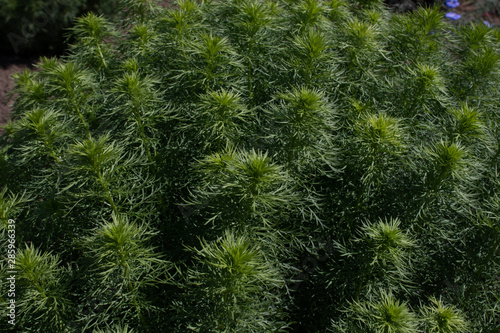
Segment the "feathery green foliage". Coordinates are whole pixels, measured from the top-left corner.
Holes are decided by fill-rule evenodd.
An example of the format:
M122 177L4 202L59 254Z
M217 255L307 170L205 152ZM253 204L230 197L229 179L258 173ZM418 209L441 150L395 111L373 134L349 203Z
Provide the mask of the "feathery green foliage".
M378 300L372 300L364 302L353 302L348 310L352 315L352 319L356 328L353 330L358 330L377 333L404 333L417 332L416 322L416 316L411 312L406 303L398 301L391 293L387 293L382 290L378 292L379 296Z
M1 242L10 242L14 223L18 280L16 330L24 332L406 332L492 332L498 328L500 177L499 31L479 24L454 28L446 22L438 8L422 8L404 15L390 15L379 0L254 0L208 1L180 0L165 7L150 0L122 0L113 19L87 14L75 21L69 53L61 58L41 58L36 70L17 73L13 117L0 138L0 194ZM2 305L9 301L7 283L0 290ZM8 277L7 260L0 265L2 282ZM1 322L1 330L11 327Z
M467 332L467 324L460 312L456 310L453 306L447 306L439 299L431 298L431 305L423 308L422 313L426 323L426 332L452 333Z
M30 244L23 250L18 252L16 259L16 269L18 273L16 277L16 282L18 281L20 289L17 299L17 305L19 310L20 324L32 327L35 330L45 330L49 332L59 332L64 329L67 320L73 306L69 298L69 287L64 279L67 274L64 269L60 267L60 258L49 253L44 253Z
M187 301L195 306L191 309L184 309L192 319L187 329L202 332L280 332L285 328L285 324L278 319L283 315L280 305L279 289L284 288L284 281L279 271L264 256L261 249L247 236L237 236L231 231L226 231L223 237L212 243L202 241L200 249L192 248L197 264L188 272ZM259 302L254 301L259 298Z

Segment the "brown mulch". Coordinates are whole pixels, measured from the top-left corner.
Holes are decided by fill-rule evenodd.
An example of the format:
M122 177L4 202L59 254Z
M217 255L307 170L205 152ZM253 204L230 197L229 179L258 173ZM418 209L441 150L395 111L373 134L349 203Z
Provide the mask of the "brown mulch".
M460 20L465 22L482 20L483 21L487 21L491 24L496 26L500 26L500 13L494 11L492 12L485 12L484 7L484 0L459 0L460 4L457 8L453 9L447 9L451 12L456 12L462 16Z
M14 83L12 76L14 73L21 72L26 68L34 69L33 68L32 64L37 61L38 57L37 56L29 57L5 56L0 56L0 126L6 124L10 116L10 113L14 99L9 94L14 87Z

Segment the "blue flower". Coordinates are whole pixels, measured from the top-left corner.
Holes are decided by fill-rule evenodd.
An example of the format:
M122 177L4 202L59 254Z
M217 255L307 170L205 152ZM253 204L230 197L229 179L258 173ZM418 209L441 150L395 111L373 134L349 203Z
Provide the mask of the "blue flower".
M457 14L458 13L449 12L445 14L445 18L446 17L453 20L457 20L461 18L461 15Z

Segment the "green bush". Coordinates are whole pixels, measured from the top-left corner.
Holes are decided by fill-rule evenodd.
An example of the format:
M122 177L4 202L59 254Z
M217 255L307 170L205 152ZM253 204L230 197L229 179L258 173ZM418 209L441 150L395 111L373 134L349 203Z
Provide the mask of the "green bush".
M53 0L31 0L27 1L11 0L0 0L0 36L1 50L4 52L14 53L25 52L54 52L60 50L64 41L64 29L70 27L74 19L83 12L91 10L101 14L112 14L117 4L117 0L73 0L69 1Z
M18 331L34 332L495 332L499 326L500 152L500 31L479 24L452 28L433 7L402 16L390 15L379 1L267 0L201 1L181 0L167 9L147 0L123 2L118 21L90 14L80 17L72 30L75 40L68 55L58 59L41 58L37 71L17 74L13 117L1 139L0 170L0 216L3 242L12 239L14 224L17 253L8 252L16 268L16 323ZM1 262L2 302L13 300L9 293L10 262ZM10 310L2 304L2 316Z

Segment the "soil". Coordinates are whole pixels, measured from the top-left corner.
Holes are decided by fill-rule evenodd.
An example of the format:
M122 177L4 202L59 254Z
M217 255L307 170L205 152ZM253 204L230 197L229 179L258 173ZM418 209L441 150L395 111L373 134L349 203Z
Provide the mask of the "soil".
M460 5L456 8L452 9L448 9L448 11L457 13L461 15L460 21L465 22L473 22L478 23L486 20L489 24L496 26L500 26L500 5L495 5L498 10L488 10L486 7L486 0L460 0Z
M12 73L20 72L27 68L33 69L33 65L41 55L33 55L25 57L21 57L14 55L0 55L0 126L5 124L8 120L14 99L9 93L15 85L12 79ZM496 26L500 26L500 16L498 11L488 12L485 13L484 6L485 0L460 0L460 5L456 8L448 8L443 5L444 12L452 12L460 14L463 17L456 23L473 22L479 22L486 21ZM418 6L431 4L432 0L388 0L385 2L397 12L405 12L415 10ZM169 1L162 1L162 5L168 5ZM444 0L437 0L444 3Z
M33 63L35 63L39 57L38 56L28 57L4 56L0 56L0 125L4 125L10 117L10 113L14 97L9 95L14 86L14 82L12 78L12 74L23 71L26 68L33 69Z

